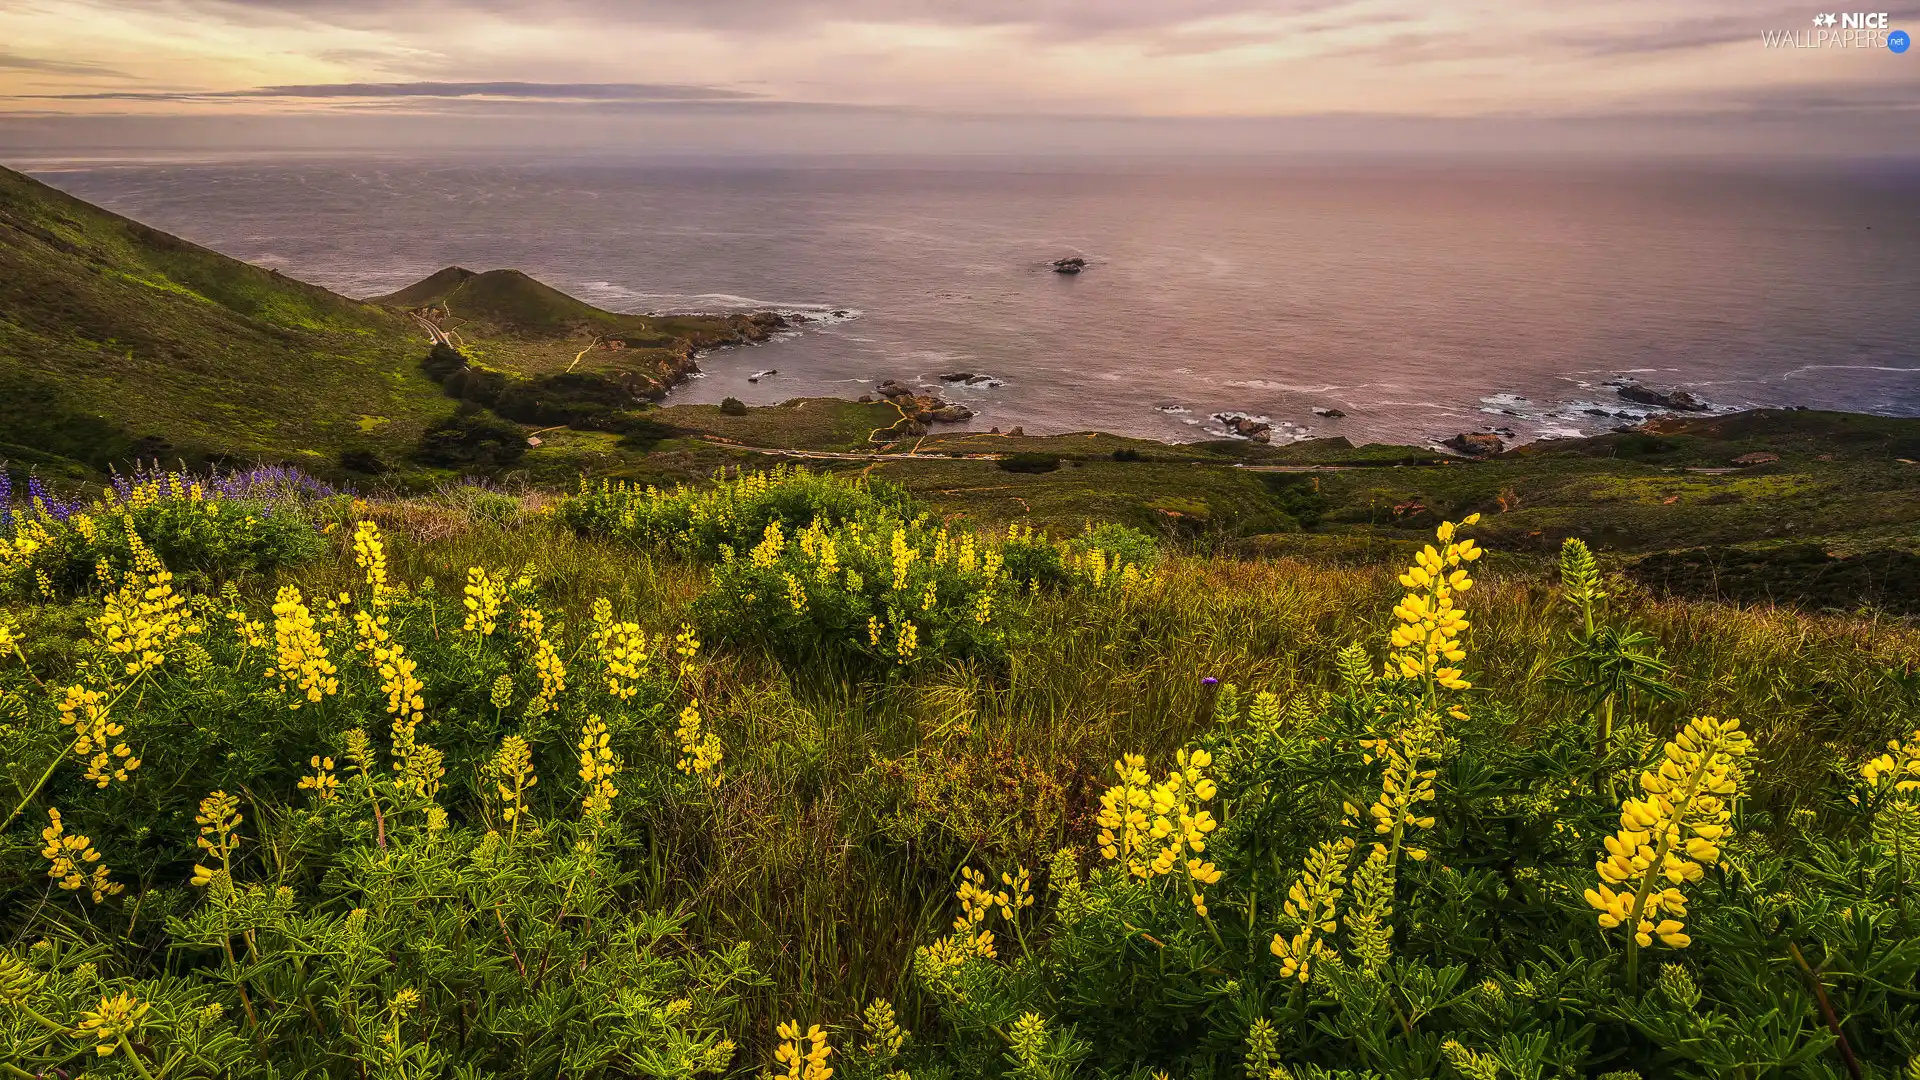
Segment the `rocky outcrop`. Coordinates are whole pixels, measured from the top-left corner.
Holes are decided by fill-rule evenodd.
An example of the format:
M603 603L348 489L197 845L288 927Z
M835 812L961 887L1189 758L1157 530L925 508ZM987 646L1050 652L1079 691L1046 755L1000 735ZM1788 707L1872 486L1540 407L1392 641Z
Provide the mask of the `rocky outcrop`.
M1316 407L1311 410L1316 415L1325 418L1333 419L1342 418L1346 416L1343 410L1329 407L1325 408L1321 407Z
M1232 435L1252 441L1266 443L1271 441L1272 423L1239 413L1215 413L1212 418L1222 424Z
M1085 258L1074 256L1055 260L1051 265L1053 272L1061 274L1078 274L1086 268L1087 263Z
M1621 398L1641 404L1680 411L1709 411L1710 406L1686 390L1675 388L1657 388L1633 381L1629 381L1616 386L1616 392Z
M1442 445L1471 457L1485 457L1504 452L1505 444L1499 435L1486 433L1460 433L1444 441Z
M1779 455L1768 452L1755 452L1739 456L1732 459L1732 464L1744 467L1774 463L1780 461Z
M919 434L924 434L927 425L934 423L957 423L972 419L975 413L966 406L949 402L935 395L922 395L912 387L893 379L887 379L877 385L876 392L881 399L888 401L898 407L907 419L905 429L920 427Z

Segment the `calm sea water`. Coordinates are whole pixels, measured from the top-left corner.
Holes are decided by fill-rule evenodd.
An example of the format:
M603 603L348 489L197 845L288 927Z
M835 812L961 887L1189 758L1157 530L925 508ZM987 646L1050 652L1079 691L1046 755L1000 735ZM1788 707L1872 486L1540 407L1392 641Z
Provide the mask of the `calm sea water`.
M994 377L997 384L945 392L979 411L974 427L1022 425L1030 433L1099 429L1177 440L1221 431L1218 412L1270 417L1283 437L1336 434L1402 442L1505 427L1522 438L1601 431L1637 413L1605 384L1623 375L1686 388L1719 406L1796 405L1920 416L1920 174L1599 173L1558 170L1189 168L1116 170L843 166L438 165L384 161L39 166L37 175L90 200L224 252L358 297L392 291L443 266L517 267L600 306L625 311L774 308L811 314L850 313L762 347L713 354L674 400L774 402L801 395L856 395L883 378L935 384L954 370ZM1048 261L1071 254L1090 261L1077 278L1049 273Z

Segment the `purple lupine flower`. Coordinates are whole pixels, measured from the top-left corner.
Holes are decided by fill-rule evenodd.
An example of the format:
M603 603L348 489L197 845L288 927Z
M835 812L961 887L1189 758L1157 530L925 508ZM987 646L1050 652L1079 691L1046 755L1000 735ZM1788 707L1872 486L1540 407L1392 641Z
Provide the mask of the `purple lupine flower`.
M12 490L10 474L4 467L0 465L0 536L11 536L13 532L13 515L11 502Z
M1212 676L1207 676L1202 679L1202 685L1211 687L1218 685L1219 679Z

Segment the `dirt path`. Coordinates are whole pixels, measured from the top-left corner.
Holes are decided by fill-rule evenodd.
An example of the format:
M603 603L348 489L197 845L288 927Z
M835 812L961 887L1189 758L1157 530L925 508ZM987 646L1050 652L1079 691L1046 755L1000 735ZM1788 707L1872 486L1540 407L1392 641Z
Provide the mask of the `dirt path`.
M997 461L1009 455L990 452L966 454L956 458L944 453L920 454L917 450L897 452L826 451L763 447L703 436L704 440L727 446L769 455L814 460L869 461L921 461L944 460ZM1185 463L1200 466L1227 467L1256 472L1309 473L1354 470L1360 466L1322 465L1253 465L1196 461Z

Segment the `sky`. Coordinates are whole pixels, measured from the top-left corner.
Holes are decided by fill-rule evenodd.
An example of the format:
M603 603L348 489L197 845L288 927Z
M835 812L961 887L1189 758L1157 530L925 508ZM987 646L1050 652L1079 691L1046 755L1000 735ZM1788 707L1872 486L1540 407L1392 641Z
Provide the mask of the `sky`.
M648 152L1333 154L1446 152L1920 157L1920 49L1894 54L1883 33L1812 48L1767 48L1769 31L1818 45L1825 0L1688 0L835 0L410 0L0 0L0 149L511 148ZM1889 27L1920 29L1918 10L1890 12Z

